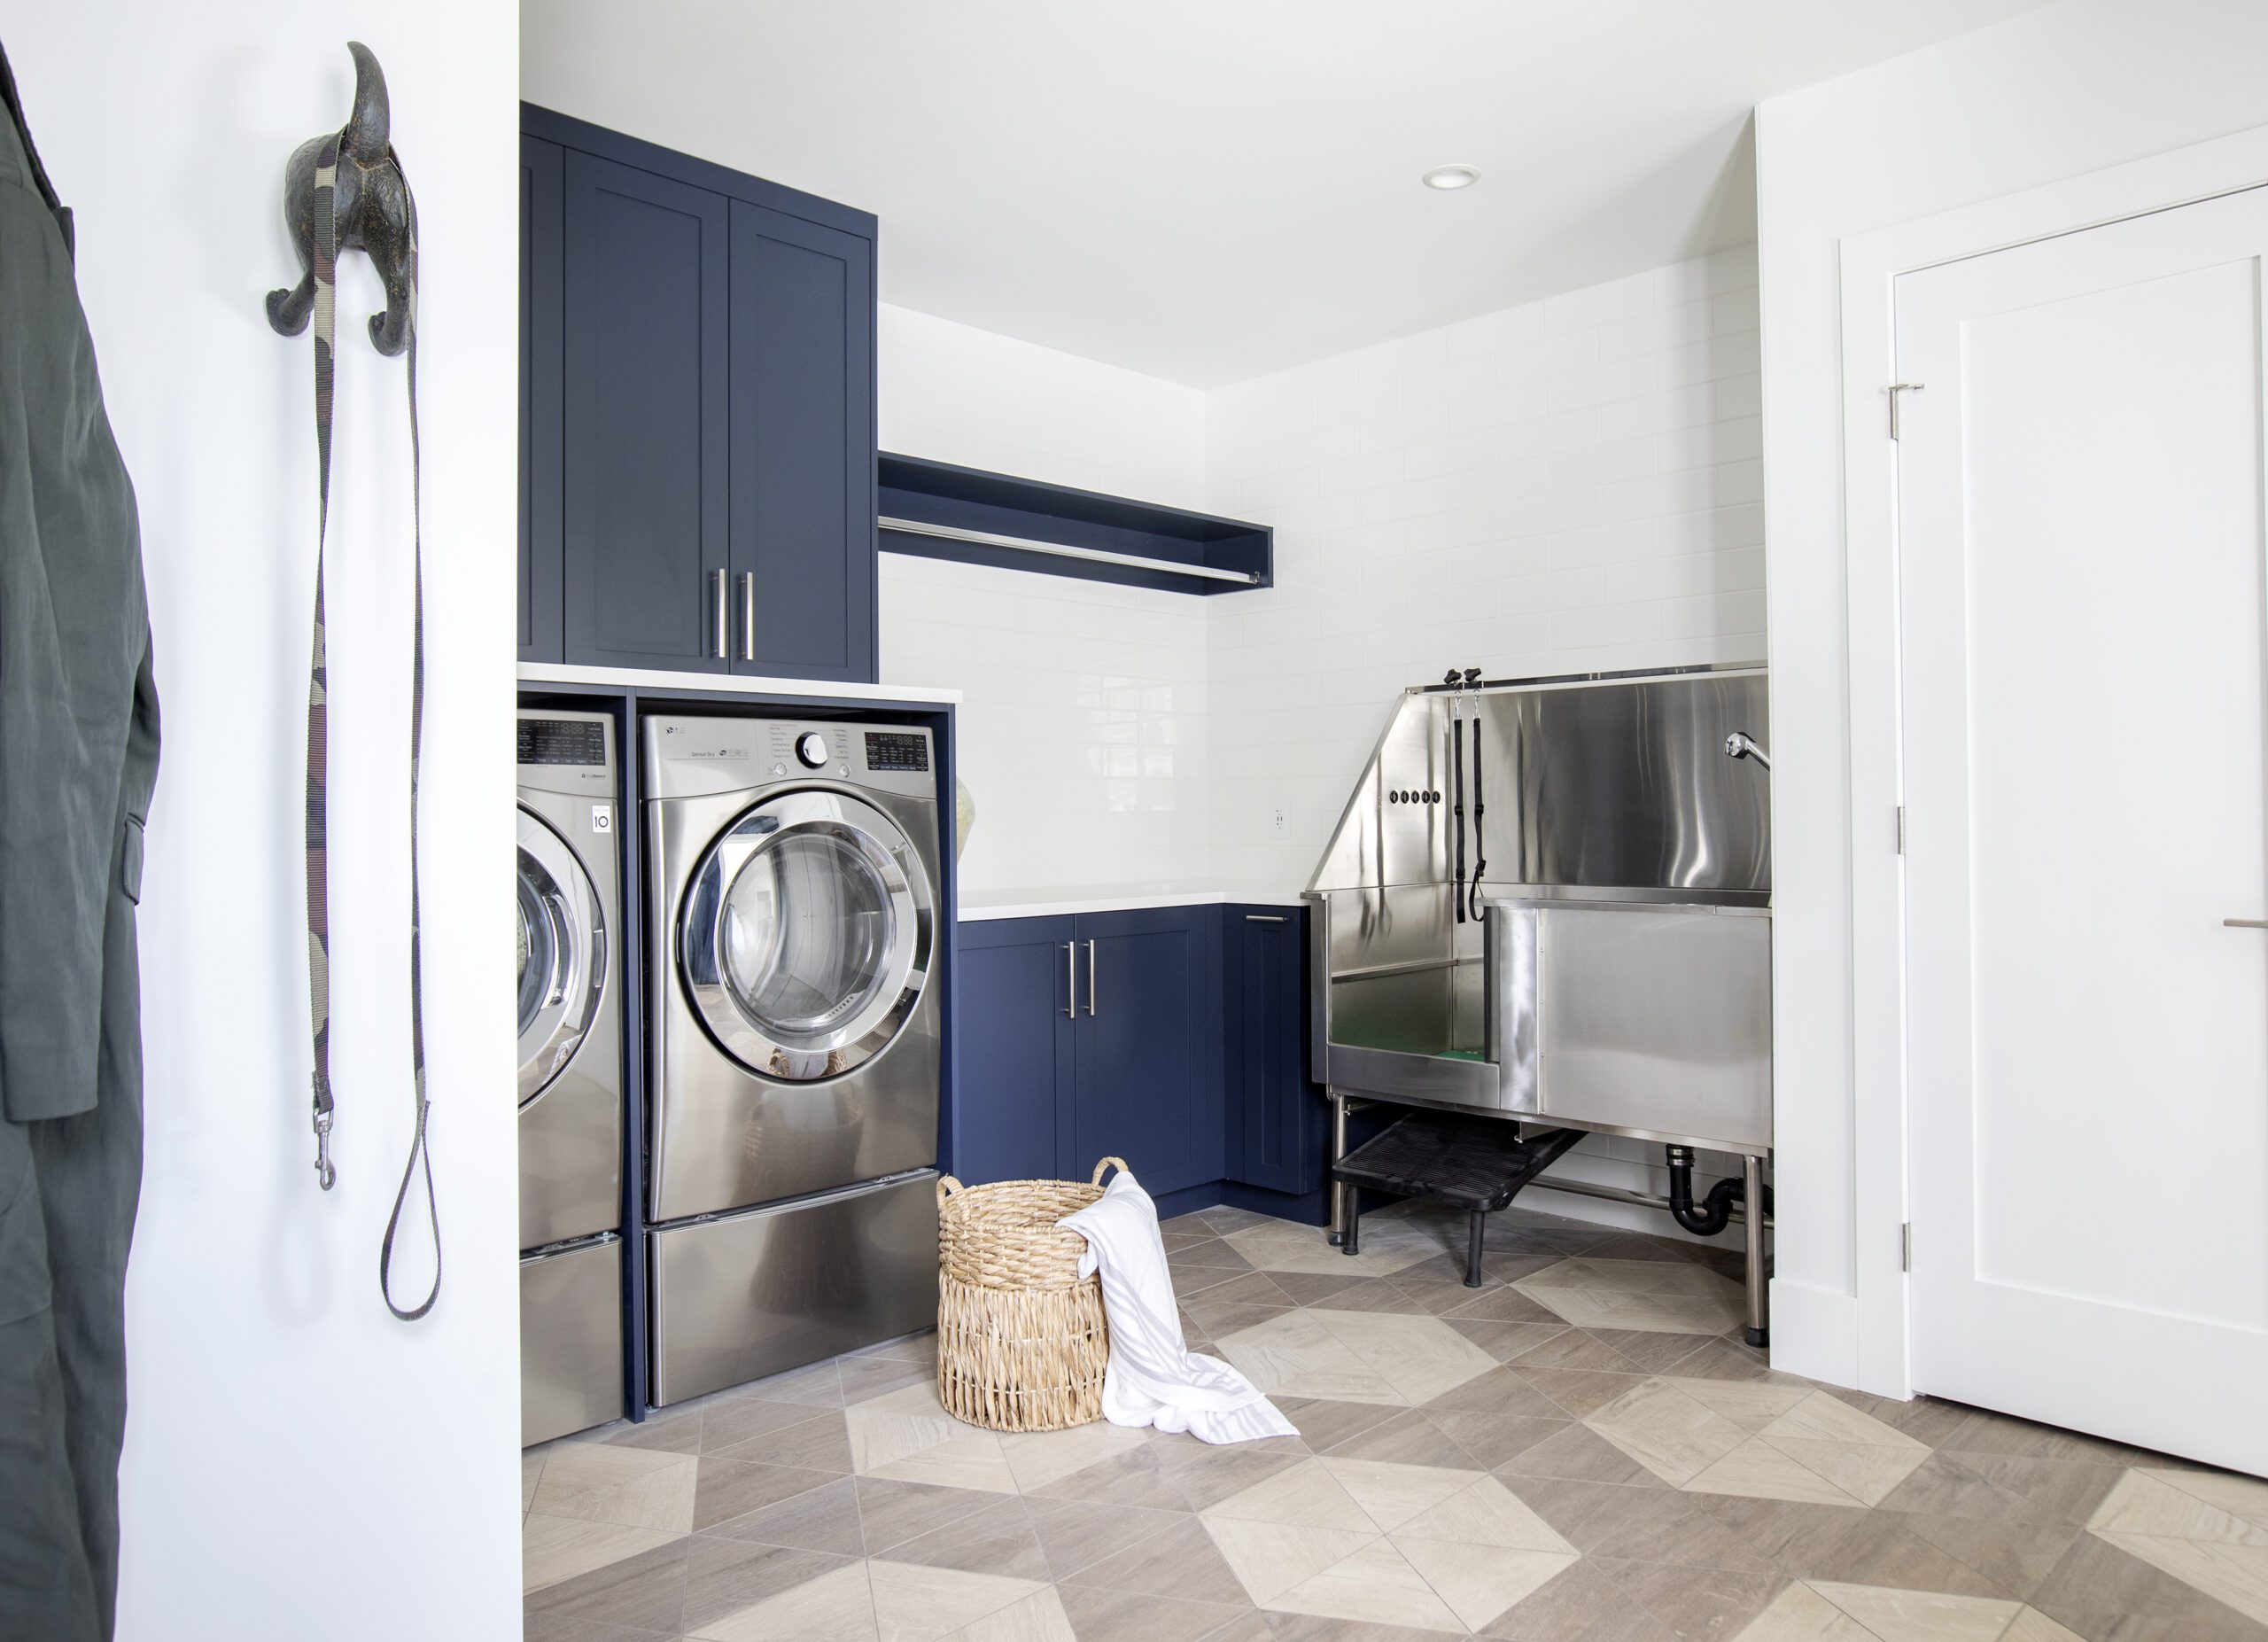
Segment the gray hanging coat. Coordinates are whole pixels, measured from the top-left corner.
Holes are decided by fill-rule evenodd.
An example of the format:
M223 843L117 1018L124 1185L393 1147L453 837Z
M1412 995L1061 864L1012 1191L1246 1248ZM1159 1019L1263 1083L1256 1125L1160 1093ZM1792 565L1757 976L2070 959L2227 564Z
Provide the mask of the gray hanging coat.
M107 422L90 339L75 292L70 224L24 131L13 76L0 56L0 1638L99 1642L112 1635L117 1560L117 1467L125 1417L123 1284L141 1171L142 1095L135 922L145 821L158 765L158 720L134 493Z

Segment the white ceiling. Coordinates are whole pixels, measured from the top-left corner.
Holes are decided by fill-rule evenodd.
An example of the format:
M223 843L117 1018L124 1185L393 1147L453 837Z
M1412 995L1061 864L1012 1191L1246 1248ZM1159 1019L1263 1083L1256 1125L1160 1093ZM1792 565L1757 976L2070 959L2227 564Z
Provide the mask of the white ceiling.
M1751 239L1756 213L1749 112L1758 100L2035 8L2042 0L523 0L522 85L528 100L875 212L881 219L883 300L1199 386L1215 385ZM1480 184L1454 194L1421 188L1421 172L1452 160L1480 167Z

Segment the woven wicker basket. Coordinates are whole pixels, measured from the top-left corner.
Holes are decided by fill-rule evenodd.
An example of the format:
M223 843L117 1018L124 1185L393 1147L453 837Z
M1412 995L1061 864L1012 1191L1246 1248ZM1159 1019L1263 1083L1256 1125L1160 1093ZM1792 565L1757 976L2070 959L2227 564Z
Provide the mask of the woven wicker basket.
M937 1395L947 1411L967 1423L1002 1432L1059 1429L1099 1420L1107 1352L1107 1333L1099 1280L1077 1276L1086 1241L1075 1233L1055 1229L1055 1221L1090 1205L1101 1195L1103 1173L1123 1160L1107 1156L1097 1163L1091 1181L1021 1180L967 1187L948 1175L938 1181L940 1271Z

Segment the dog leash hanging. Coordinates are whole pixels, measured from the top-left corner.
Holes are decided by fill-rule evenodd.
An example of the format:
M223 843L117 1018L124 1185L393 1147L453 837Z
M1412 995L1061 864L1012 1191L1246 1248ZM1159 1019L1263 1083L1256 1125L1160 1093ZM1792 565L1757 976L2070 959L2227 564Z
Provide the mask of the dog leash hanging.
M313 1052L313 1124L317 1149L315 1166L322 1188L330 1191L337 1176L328 1151L335 1107L330 1062L327 798L328 780L326 612L324 592L335 366L338 168L346 130L324 138L315 161L313 229L314 329L320 518L307 718L305 835L307 927ZM423 629L420 458L416 393L416 215L404 173L402 188L408 205L407 377L413 475L414 615L410 780L410 990L414 1117L412 1144L380 1248L379 1273L382 1297L395 1318L409 1322L428 1315L437 1300L441 1279L441 1247L430 1158L422 996L422 938L417 821L423 700ZM436 1263L431 1290L416 1306L406 1310L391 1293L391 1266L394 1241L411 1189L422 1175Z

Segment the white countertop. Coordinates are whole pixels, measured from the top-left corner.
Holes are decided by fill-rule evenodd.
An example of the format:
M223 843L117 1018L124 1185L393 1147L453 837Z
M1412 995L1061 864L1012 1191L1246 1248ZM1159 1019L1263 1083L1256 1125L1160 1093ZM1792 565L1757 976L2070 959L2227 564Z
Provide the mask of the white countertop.
M642 691L718 691L772 697L839 698L928 704L959 704L964 697L960 689L898 684L876 684L548 664L523 664L517 670L521 684L558 683L595 685Z
M1115 884L1078 884L963 891L957 913L961 922L1057 915L1153 907L1228 904L1295 907L1301 905L1301 890L1279 885L1234 884L1208 880L1170 880Z

